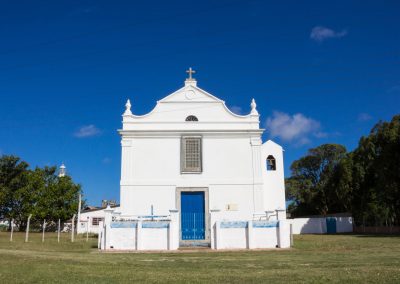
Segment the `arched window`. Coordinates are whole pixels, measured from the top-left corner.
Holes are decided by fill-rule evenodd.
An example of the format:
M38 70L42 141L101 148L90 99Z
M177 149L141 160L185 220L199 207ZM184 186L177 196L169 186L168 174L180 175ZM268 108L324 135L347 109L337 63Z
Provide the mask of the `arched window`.
M266 163L267 167L267 171L275 171L276 169L276 162L275 158L271 155L270 154L267 158Z
M198 121L198 118L197 117L193 115L188 115L190 116L186 117L185 121Z

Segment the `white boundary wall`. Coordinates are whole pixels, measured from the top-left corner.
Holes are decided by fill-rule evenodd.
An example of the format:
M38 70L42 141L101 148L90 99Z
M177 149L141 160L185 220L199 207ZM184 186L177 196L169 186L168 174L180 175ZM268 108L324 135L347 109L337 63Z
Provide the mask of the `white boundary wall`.
M336 219L336 233L344 233L353 232L353 217L320 217L318 218L301 218L289 219L287 220L289 224L292 224L292 234L326 234L327 230L326 219L328 218L332 218Z
M286 219L285 210L276 210L276 220L263 220L239 221L219 220L220 212L216 210L211 212L211 222L212 226L211 235L211 249L245 249L268 248L290 248L290 235L289 224Z
M102 250L176 250L179 246L179 227L178 210L170 210L171 215L166 218L155 220L143 220L139 218L132 220L123 220L118 214L112 215L114 209L108 208L104 209L105 219L100 225L101 228L98 239L98 248ZM114 221L112 217L118 217Z
M179 247L179 215L178 210L170 210L170 215L157 220L150 220L147 215L144 219L140 218L127 220L122 217L118 214L112 214L114 210L108 207L104 210L105 216L105 221L100 224L100 229L98 247L102 250L177 250ZM276 210L276 220L262 220L236 221L221 219L223 215L217 210L210 211L211 229L211 249L245 249L268 248L290 248L290 237L289 224L286 218L285 210Z

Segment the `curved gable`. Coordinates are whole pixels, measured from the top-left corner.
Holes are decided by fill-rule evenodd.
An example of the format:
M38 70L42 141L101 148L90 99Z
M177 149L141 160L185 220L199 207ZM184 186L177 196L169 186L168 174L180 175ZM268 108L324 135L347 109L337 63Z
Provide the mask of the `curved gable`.
M198 87L195 80L185 80L185 86L162 99L158 101L154 109L147 114L138 116L131 113L129 104L123 116L123 129L168 129L174 130L185 129L233 129L259 129L259 116L253 105L250 114L246 115L238 115L233 113L226 107L225 102L202 89ZM186 121L187 116L194 116L199 120L195 121ZM140 126L144 124L147 126Z

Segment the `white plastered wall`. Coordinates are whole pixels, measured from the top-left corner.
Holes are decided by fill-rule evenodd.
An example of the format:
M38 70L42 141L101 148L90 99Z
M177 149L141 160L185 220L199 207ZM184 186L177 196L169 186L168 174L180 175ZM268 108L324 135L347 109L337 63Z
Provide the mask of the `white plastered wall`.
M263 209L263 191L261 174L256 181L253 172L253 155L249 135L225 136L221 135L202 135L203 163L203 170L201 174L181 174L180 163L180 150L181 136L168 136L162 139L158 137L142 137L127 139L123 143L123 151L126 156L131 158L129 162L124 159L125 165L122 170L121 191L121 211L123 215L132 215L151 214L151 205L153 205L154 214L167 214L168 210L180 207L175 202L176 188L188 187L209 188L209 208L229 211L228 217L240 216L241 218L250 217L255 210L259 211Z

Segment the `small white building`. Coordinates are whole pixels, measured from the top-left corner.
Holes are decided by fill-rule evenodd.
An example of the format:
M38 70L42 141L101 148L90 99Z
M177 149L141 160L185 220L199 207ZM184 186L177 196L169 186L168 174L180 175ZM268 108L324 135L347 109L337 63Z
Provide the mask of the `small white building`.
M104 211L106 208L91 207L87 207L82 211L80 213L80 219L78 215L77 230L77 234L82 234L87 232L91 234L98 234L100 229L100 223L105 221L104 220L105 215ZM120 210L119 209L119 205L115 206L110 206L116 211Z
M224 101L198 87L191 69L183 87L157 102L155 108L146 115L136 115L132 113L130 100L127 101L122 123L121 135L122 155L120 190L120 217L129 216L130 220L147 217L153 219L158 217L168 219L172 212L177 212L178 236L174 237L180 245L200 244L213 246L213 240L215 236L213 232L216 222L225 222L221 228L249 228L249 221L272 220L280 212L280 219L286 219L283 154L282 147L270 140L263 142L262 137L264 130L260 128L260 122L255 100L251 101L249 114L245 115L236 114L229 110ZM276 239L272 247L278 245ZM113 247L119 247L114 241ZM218 212L213 217L211 212Z

